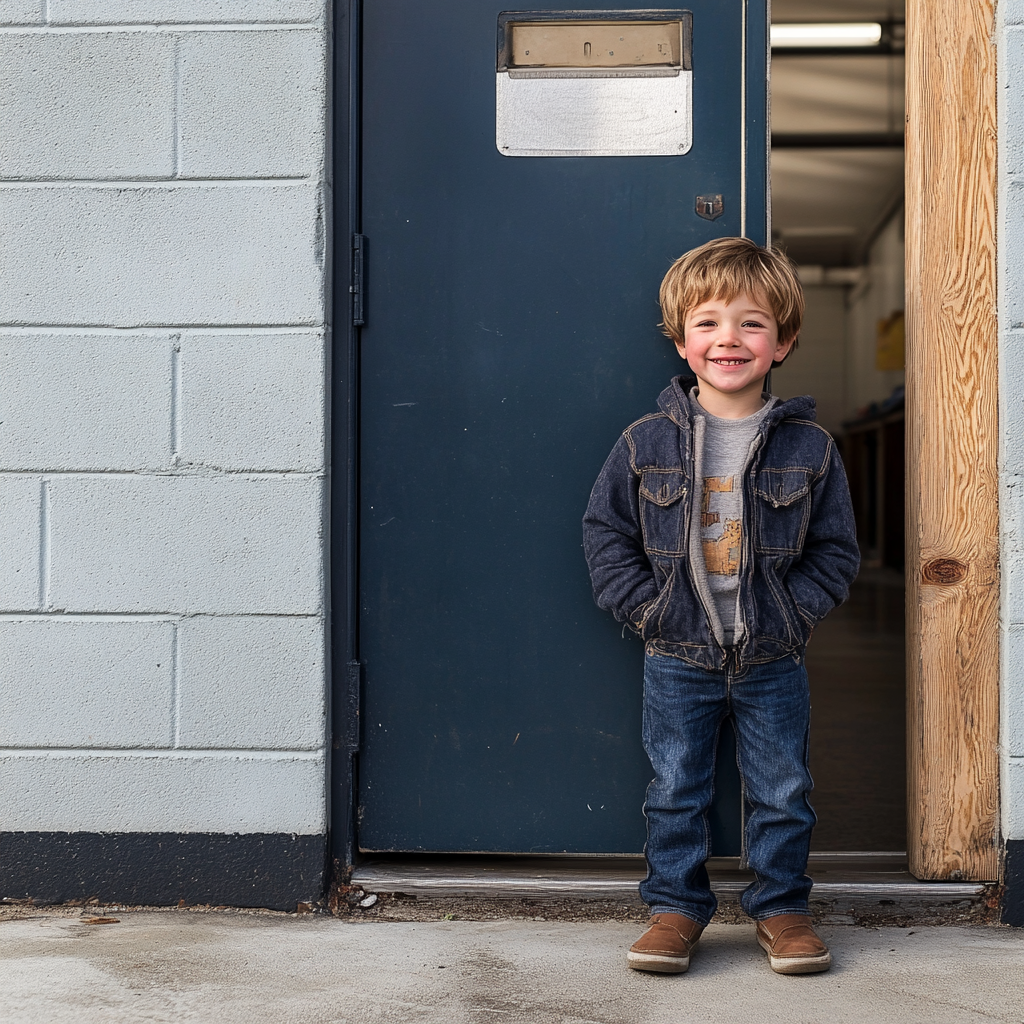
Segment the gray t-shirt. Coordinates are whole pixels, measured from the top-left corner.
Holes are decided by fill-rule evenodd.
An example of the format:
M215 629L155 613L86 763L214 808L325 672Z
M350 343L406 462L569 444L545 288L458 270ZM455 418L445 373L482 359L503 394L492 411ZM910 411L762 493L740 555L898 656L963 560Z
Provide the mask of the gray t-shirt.
M741 419L724 419L710 414L697 402L695 387L689 397L694 414L705 419L699 488L694 501L692 530L699 531L708 588L712 596L727 645L738 640L736 623L743 530L747 527L744 515L742 482L752 443L766 414L778 401L774 396L756 413Z

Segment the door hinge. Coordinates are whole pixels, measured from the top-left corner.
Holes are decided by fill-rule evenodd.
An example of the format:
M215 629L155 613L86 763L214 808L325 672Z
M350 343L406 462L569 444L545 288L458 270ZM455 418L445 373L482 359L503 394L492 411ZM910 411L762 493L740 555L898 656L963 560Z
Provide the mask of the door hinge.
M360 724L361 698L363 679L363 664L359 661L352 661L347 663L346 686L344 698L345 722L343 734L343 745L348 752L355 753L359 751L361 731Z
M352 237L352 282L350 286L350 292L352 296L352 322L354 326L363 326L365 322L365 257L367 240L365 235L355 233Z

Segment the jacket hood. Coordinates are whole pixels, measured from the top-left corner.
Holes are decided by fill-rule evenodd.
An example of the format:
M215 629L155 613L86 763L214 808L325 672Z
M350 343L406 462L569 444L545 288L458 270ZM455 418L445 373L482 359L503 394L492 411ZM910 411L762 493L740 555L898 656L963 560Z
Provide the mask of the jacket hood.
M694 374L682 374L673 378L668 387L663 390L658 399L658 407L681 428L688 429L692 428L692 414L688 398L689 392L699 382ZM797 419L813 421L816 419L816 404L813 397L804 395L778 402L766 415L761 427L762 431L769 429L783 419Z

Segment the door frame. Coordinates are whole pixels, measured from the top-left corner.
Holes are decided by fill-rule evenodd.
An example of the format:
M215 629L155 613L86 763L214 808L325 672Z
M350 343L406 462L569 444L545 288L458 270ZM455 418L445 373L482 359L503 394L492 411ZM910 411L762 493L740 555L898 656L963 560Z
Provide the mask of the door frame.
M999 578L998 521L998 354L996 318L996 62L994 0L907 0L906 86L907 544L907 690L908 850L911 871L919 878L993 881L999 878ZM360 232L359 150L360 0L334 0L332 24L332 195L337 198L330 241L333 271L330 439L329 575L330 643L331 746L327 791L334 879L346 878L355 860L355 781L362 679L358 659L358 607L354 599L356 577L359 331L352 318L353 295L336 282L351 282L356 261L351 240Z
M361 97L361 0L335 0L331 6L329 55L330 191L325 206L330 266L330 357L328 364L330 467L326 514L329 556L325 574L329 620L328 680L330 744L325 794L328 808L329 885L333 901L335 885L346 882L355 863L356 827L357 758L361 734L360 718L362 671L359 661L358 562L359 331L356 296L351 290L362 251L356 253L354 239L361 236L360 125Z
M907 0L906 67L907 576L907 676L908 850L911 873L922 879L993 881L999 878L999 650L998 363L996 248L996 53L994 0Z

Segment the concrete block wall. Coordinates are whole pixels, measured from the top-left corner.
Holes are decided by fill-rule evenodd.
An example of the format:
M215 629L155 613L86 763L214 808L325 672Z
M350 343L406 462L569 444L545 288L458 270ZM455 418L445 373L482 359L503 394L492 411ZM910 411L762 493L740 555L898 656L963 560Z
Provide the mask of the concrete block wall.
M1003 0L999 6L998 49L1000 65L999 102L999 178L998 219L999 257L1001 541L1002 546L1001 727L1001 785L1004 837L1011 841L1024 841L1024 0Z
M325 262L327 4L322 0L0 0L0 501L0 830L7 832L322 834L326 826L324 595L326 301Z

